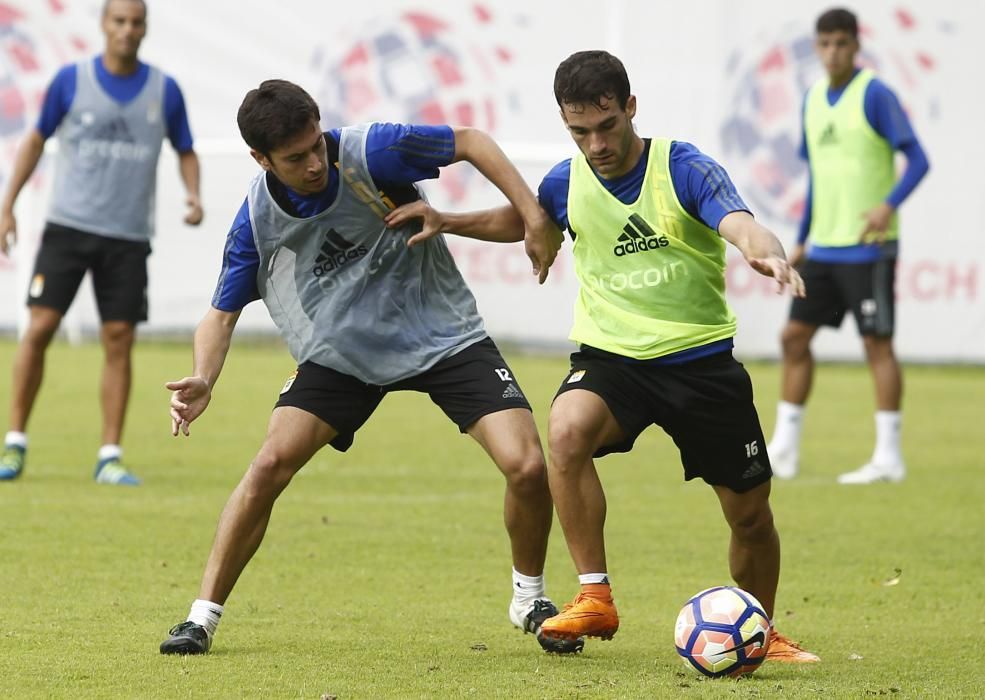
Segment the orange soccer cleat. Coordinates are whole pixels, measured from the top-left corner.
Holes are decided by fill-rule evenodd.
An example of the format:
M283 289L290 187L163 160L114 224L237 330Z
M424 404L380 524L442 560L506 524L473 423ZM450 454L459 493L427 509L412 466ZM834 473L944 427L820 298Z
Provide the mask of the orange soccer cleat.
M799 644L770 628L770 641L765 660L788 663L814 663L820 661L820 657L802 648Z
M590 597L580 593L572 603L566 605L561 613L544 621L541 627L542 634L546 637L574 640L584 636L600 638L604 640L611 639L618 629L619 621L617 610L611 598L605 599Z

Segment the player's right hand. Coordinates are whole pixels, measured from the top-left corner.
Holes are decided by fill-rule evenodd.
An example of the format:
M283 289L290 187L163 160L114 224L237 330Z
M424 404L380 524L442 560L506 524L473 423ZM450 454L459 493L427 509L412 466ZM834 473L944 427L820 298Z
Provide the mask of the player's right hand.
M442 233L444 226L443 217L441 213L422 200L415 201L398 207L388 213L383 219L388 228L396 228L418 218L421 222L421 230L410 237L407 241L407 246L412 247Z
M525 230L524 241L525 251L531 262L533 274L537 276L539 284L544 284L547 278L549 270L557 255L563 242L563 234L549 217L545 214L533 223L525 221Z
M211 399L211 388L203 378L196 376L166 383L165 387L173 392L170 401L171 431L173 436L177 436L179 431L189 437L189 424L205 411Z
M17 238L17 229L16 218L12 212L3 212L0 216L0 253L6 256L16 242Z

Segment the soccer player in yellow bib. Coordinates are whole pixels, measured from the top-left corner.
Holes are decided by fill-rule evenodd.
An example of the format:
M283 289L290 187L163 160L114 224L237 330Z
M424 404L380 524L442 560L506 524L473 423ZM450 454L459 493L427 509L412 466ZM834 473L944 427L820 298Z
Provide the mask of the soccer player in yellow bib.
M561 62L555 77L555 94L564 123L581 153L555 166L539 186L539 201L560 229L569 231L580 286L571 338L580 345L551 408L549 430L549 481L559 517L582 589L565 611L543 623L542 634L568 640L588 636L610 639L620 626L609 580L604 538L606 500L593 458L631 450L637 436L652 423L661 426L679 446L686 479L701 478L714 489L731 531L729 565L736 584L755 595L772 617L779 574L780 546L769 503L771 470L747 372L731 355L736 322L724 296L725 241L734 244L758 273L776 278L778 293L788 287L796 297L804 294L802 279L788 264L777 237L754 220L722 167L690 144L666 139L642 139L632 128L637 105L622 63L605 51L583 51ZM461 214L437 213L421 202L393 211L391 218L423 217L421 239L444 231L490 241L517 241L524 238L521 219L511 207ZM819 659L771 630L770 658L801 663Z
M895 94L870 71L854 65L859 48L857 17L846 9L832 9L822 14L816 22L816 50L827 73L808 92L804 105L804 134L800 155L809 162L810 184L796 249L791 254L792 265L805 258L801 269L810 297L792 302L789 320L782 331L783 381L775 429L768 448L777 478L793 478L798 473L800 436L804 410L812 385L814 362L809 345L820 326L839 326L848 310L854 315L874 382L876 398L876 444L870 460L859 468L838 476L841 484L866 484L881 481L902 481L906 472L900 444L902 375L892 344L895 310L894 285L898 243L898 224L895 212L929 170L928 160ZM893 155L896 149L904 153L908 165L898 182Z

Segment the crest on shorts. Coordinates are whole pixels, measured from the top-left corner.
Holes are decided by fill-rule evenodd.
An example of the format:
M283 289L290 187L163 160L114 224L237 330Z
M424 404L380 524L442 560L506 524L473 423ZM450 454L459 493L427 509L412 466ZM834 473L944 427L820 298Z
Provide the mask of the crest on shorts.
M296 379L298 374L298 370L295 370L289 378L288 378L280 392L281 396L282 395L287 392L292 386Z
M579 370L572 373L569 377L566 382L567 384L576 383L580 381L586 374L587 370Z

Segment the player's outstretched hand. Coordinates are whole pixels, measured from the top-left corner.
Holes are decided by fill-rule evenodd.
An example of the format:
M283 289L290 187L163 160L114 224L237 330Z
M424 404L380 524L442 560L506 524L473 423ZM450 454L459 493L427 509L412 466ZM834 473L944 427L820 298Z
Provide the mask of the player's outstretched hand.
M205 411L211 399L211 390L207 382L200 377L186 377L177 381L167 382L165 387L172 392L170 404L171 428L173 436L177 436L180 430L185 436L189 435L189 425Z
M0 253L7 256L17 239L16 224L16 220L12 212L3 212L0 216Z
M551 219L546 214L535 223L525 222L525 228L524 243L525 251L532 264L533 274L537 275L539 284L544 284L547 278L549 270L557 255L563 241L563 235Z
M777 283L777 294L782 294L787 286L789 286L791 295L800 298L805 297L805 286L802 278L795 268L783 257L772 256L763 258L749 258L748 262L752 268L761 274L776 279Z
M188 196L186 200L186 204L188 208L184 221L187 225L195 226L199 225L202 221L204 217L204 212L200 200L197 196Z
M421 230L408 239L407 246L412 247L442 233L444 226L442 214L421 199L398 207L387 214L383 219L388 228L396 228L410 221L417 219L421 221Z

